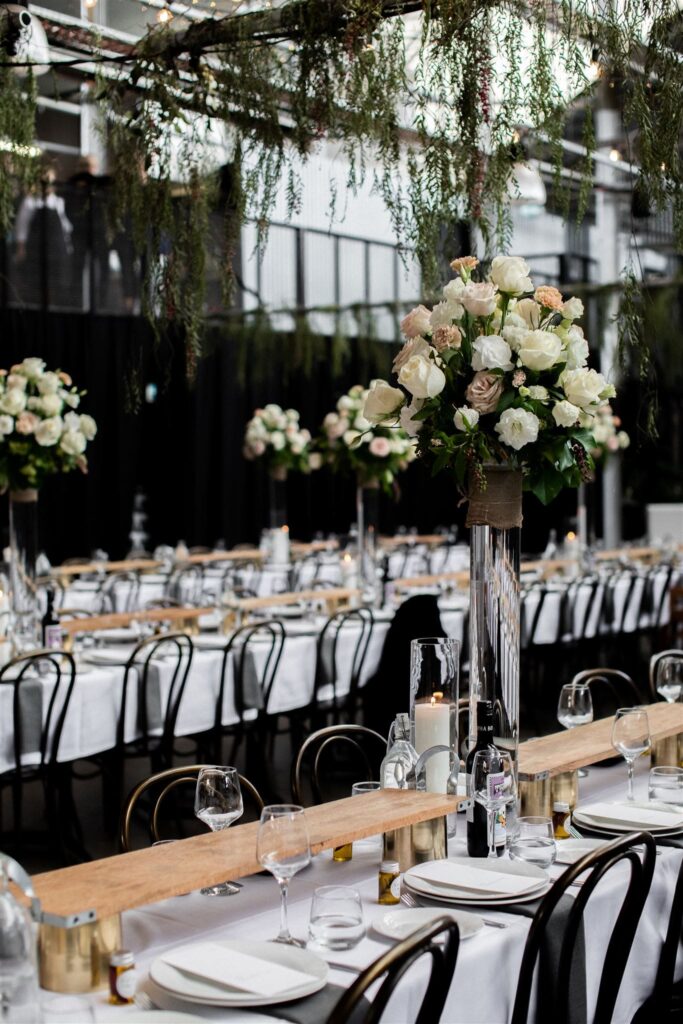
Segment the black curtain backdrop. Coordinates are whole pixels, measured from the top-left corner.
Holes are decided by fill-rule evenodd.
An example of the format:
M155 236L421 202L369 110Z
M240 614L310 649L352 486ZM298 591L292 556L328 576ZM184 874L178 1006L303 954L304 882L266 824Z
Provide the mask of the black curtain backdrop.
M78 387L88 389L81 408L96 417L99 435L89 447L90 473L49 478L40 498L41 544L54 564L70 556L88 556L95 547L104 548L114 559L128 552L134 493L139 486L147 496L149 547L184 539L188 545L256 542L267 519L267 480L262 466L244 461L241 452L243 429L254 408L270 401L300 409L302 424L314 432L347 387L388 372L393 348L381 342L350 343L343 367L333 371L332 342L318 341L308 370L301 356L301 339L279 334L250 350L249 338L230 336L221 327L210 328L208 354L200 363L196 383L190 388L186 382L184 348L179 341L166 341L155 347L148 324L138 318L104 317L11 310L0 312L3 368L28 356L41 356L51 368L67 370ZM381 497L380 529L392 533L398 525L415 526L422 532L456 522L464 539L464 512L454 485L445 473L432 479L426 467L416 463L401 477L399 501ZM308 477L294 474L287 483L291 537L308 540L318 531L345 533L355 516L354 483L324 469ZM566 492L547 510L531 496L525 496L523 550L532 554L544 549L550 527L566 532L575 511L575 496ZM144 391L138 413L130 412L131 379ZM158 385L158 397L150 404L143 399L146 384ZM6 543L7 497L0 511Z

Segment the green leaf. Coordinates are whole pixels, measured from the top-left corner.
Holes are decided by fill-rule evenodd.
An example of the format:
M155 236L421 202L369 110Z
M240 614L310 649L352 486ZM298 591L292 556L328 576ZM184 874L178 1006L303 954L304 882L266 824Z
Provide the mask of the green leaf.
M555 499L565 485L564 477L561 473L553 469L547 468L538 477L530 478L528 489L538 497L542 504L547 505Z

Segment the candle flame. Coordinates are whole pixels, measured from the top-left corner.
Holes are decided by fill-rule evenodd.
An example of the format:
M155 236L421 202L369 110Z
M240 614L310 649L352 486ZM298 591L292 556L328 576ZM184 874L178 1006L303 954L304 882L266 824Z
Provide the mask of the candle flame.
M443 700L443 692L439 691L435 691L432 697L432 703L434 703L438 700L439 701Z
M289 532L289 528L287 525L283 525L281 528L281 530L284 534L288 534Z
M569 531L567 535L566 534L566 539L569 541L573 541L576 539L576 535L573 531Z

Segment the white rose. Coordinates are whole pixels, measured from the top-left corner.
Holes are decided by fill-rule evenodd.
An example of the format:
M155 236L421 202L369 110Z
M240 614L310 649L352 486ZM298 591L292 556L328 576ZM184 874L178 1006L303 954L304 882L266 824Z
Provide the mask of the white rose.
M28 381L26 377L17 373L10 373L6 379L6 385L8 389L13 389L15 388L21 391L25 391L27 386Z
M527 298L518 301L515 307L515 311L524 321L527 326L532 329L536 329L540 326L541 314L540 305L533 299Z
M430 330L430 310L422 304L412 309L401 322L401 332L408 338L413 338L424 334Z
M423 421L413 419L414 415L419 412L423 405L423 401L414 398L411 403L404 406L401 410L399 420L401 428L411 437L415 437L423 427Z
M62 382L56 373L52 372L46 372L38 379L37 384L38 390L42 395L51 394L56 394L60 387Z
M0 415L0 434L4 436L9 434L13 432L14 426L14 421L11 416L7 415Z
M64 421L65 429L75 431L80 431L80 419L79 415L73 412L69 412L63 417Z
M274 450L279 451L284 449L286 442L284 433L278 430L274 430L270 436L270 443Z
M592 432L594 439L598 445L605 445L611 436L612 437L614 432L612 423L596 422Z
M527 410L514 408L509 408L502 413L499 420L494 429L499 435L502 442L517 451L527 444L535 442L538 436L540 422L537 416Z
M491 280L501 292L516 296L533 291L533 285L529 277L529 268L525 260L520 257L497 256L493 260L491 266Z
M496 287L491 282L483 282L477 283L470 281L465 285L462 296L462 304L471 315L486 317L493 313L496 307L498 297Z
M546 387L539 385L533 385L527 388L528 396L531 398L538 401L544 402L548 400L549 394L548 390Z
M63 404L58 394L45 394L40 401L40 409L46 417L50 417L59 415L62 412Z
M614 389L606 380L602 374L593 369L577 368L579 369L564 370L560 377L560 383L568 400L583 409L591 405L596 405L602 400L614 394Z
M340 397L337 403L338 410L343 411L349 411L353 409L355 404L352 398L348 395L344 395Z
M37 357L28 357L23 360L16 369L30 380L34 380L42 376L46 365L44 361Z
M576 320L581 318L584 313L584 309L583 302L577 297L571 297L561 305L561 312L564 319L571 320Z
M408 340L394 359L392 367L393 372L397 374L405 363L414 355L428 355L430 351L430 345L423 337L419 336Z
M363 417L371 424L377 425L396 418L399 410L405 402L405 397L401 389L393 387L381 379L372 380L362 412Z
M502 336L509 345L512 351L518 352L524 337L528 332L527 324L522 327L515 325L510 325L506 324L502 331Z
M563 427L571 427L577 423L581 412L579 407L566 400L562 400L554 405L552 412L553 417L557 425Z
M513 365L511 361L511 349L508 343L498 335L479 336L473 343L472 367L475 371L495 369L511 370Z
M410 393L414 398L433 398L441 392L445 386L446 380L444 373L431 359L418 355L410 358L400 371L398 380Z
M26 408L27 400L24 392L16 388L10 388L3 396L0 402L0 411L10 416L16 416Z
M290 450L294 455L298 455L302 454L305 446L298 439L293 441L290 445Z
M75 456L83 453L86 447L86 440L84 436L80 431L66 430L63 434L60 441L60 448L68 454Z
M343 435L344 444L348 447L356 447L361 443L363 436L359 431L349 429Z
M471 430L476 427L480 416L479 412L474 409L467 406L464 406L457 409L454 415L454 424L456 428L461 431Z
M299 414L296 410L292 409L287 409L284 414L287 420L292 423L298 423L299 418Z
M355 419L353 426L358 430L362 432L369 430L372 425L362 414L358 414Z
M64 424L60 416L56 416L43 420L35 432L35 438L38 444L45 447L55 445L60 438L62 434Z
M581 329L577 326L572 326L567 332L565 338L565 344L566 368L570 370L580 368L585 366L588 360L589 352L589 347Z
M68 406L73 409L77 408L80 403L80 396L75 392L70 392L62 390L57 393L59 397Z
M308 458L309 470L314 471L319 470L322 466L323 462L321 453L317 452L310 452Z
M559 360L562 352L562 344L560 339L552 332L537 330L528 332L523 339L518 352L521 363L533 371L541 371L549 369Z

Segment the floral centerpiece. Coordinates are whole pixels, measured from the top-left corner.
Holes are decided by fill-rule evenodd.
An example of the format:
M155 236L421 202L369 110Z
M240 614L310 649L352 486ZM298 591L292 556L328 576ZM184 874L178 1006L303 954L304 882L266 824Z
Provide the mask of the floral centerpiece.
M305 428L301 428L299 411L292 409L283 410L279 405L271 403L262 408L257 408L246 426L243 450L244 457L252 461L258 459L263 460L272 476L284 480L288 471L297 471L306 473L317 467L320 461L311 447L311 433Z
M621 428L621 419L614 412L610 404L606 403L597 410L592 428L592 432L595 444L591 450L591 454L596 464L603 463L609 456L629 447L630 443L630 438L627 432Z
M354 385L348 392L340 397L335 411L328 413L323 420L321 445L329 462L337 471L355 475L360 486L381 485L388 493L397 474L405 469L416 457L416 443L406 431L394 428L382 420L372 421L365 416L363 411L370 392L361 385ZM381 382L372 381L371 389Z
M28 357L8 370L0 369L0 490L10 492L10 592L13 638L16 650L29 649L39 643L36 574L37 540L37 503L40 488L48 476L78 470L87 472L86 448L98 431L93 416L77 412L84 392L77 389L68 374L60 370L48 370L44 361L37 357Z
M441 300L431 310L422 305L412 310L401 323L407 341L393 363L397 382L374 381L364 405L364 416L370 423L395 424L416 437L418 454L432 462L433 471L449 470L468 504L467 523L470 528L470 728L476 730L477 700L489 700L495 710L496 743L516 755L519 733L519 691L520 625L519 568L523 487L548 504L564 486L574 487L589 479L593 468L594 431L602 407L616 392L601 373L588 367L589 347L579 324L584 308L578 297L565 299L555 287L534 287L525 261L518 257L495 256L486 277L479 275L477 258L469 256L452 261L455 277L445 286Z
M96 436L97 428L94 417L76 412L84 392L77 390L68 374L62 371L48 371L44 360L31 356L7 370L0 370L0 490L8 490L12 493L39 488L47 476L77 469L87 473L86 447Z
M583 304L577 297L564 300L557 288L545 286L534 289L526 262L518 257L496 256L487 280L472 279L479 260L468 256L452 262L456 275L443 289L443 298L432 310L420 305L407 315L401 325L407 340L394 363L398 387L383 381L374 381L364 407L364 417L372 423L396 423L417 438L418 455L434 459L434 470L450 469L462 491L471 494L473 483L486 488L485 465L496 464L522 470L524 487L548 504L564 486L577 486L592 470L593 429L599 409L616 392L599 371L588 368L589 346L577 321L583 314Z

